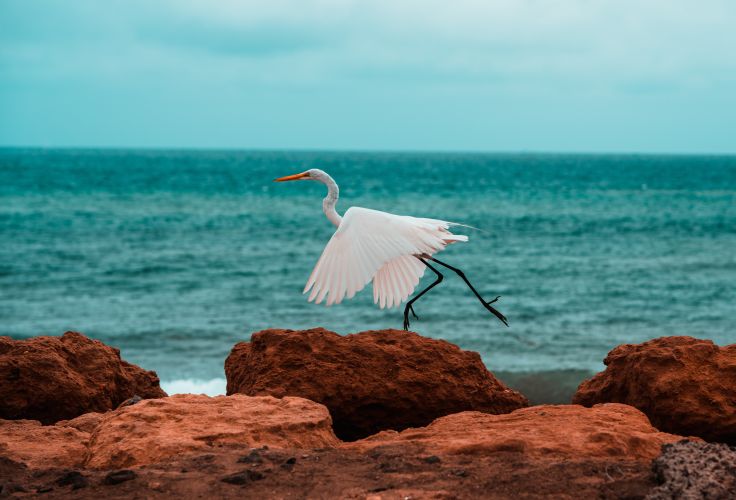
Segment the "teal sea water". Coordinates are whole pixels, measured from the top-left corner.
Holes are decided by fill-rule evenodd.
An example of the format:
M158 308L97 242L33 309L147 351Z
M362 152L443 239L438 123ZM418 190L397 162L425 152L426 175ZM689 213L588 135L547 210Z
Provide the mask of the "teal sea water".
M333 229L320 210L325 187L317 183L274 184L271 179L315 167L328 171L341 187L340 212L354 204L400 214L439 218L475 226L483 231L461 228L471 241L451 246L438 257L461 268L488 298L502 294L498 307L511 321L508 330L484 310L454 275L416 304L419 319L411 325L420 334L445 339L480 353L490 369L539 387L554 373L581 374L599 370L606 353L615 346L664 335L683 334L710 338L721 344L736 342L736 157L602 155L374 153L0 149L0 334L18 338L76 330L120 348L125 359L157 371L169 392L195 390L216 393L224 390L223 361L233 344L261 329L323 327L343 333L402 326L401 310L381 310L373 305L370 286L350 301L329 308L308 303L300 291Z

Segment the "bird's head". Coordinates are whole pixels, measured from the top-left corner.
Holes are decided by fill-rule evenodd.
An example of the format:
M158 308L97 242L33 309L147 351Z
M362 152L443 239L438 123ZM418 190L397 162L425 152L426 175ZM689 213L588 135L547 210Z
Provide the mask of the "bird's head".
M324 182L324 180L330 177L325 171L317 168L311 168L305 171L300 174L288 175L284 177L280 177L272 181L276 182L297 181L320 181Z
M322 180L329 176L324 171L317 169L310 169L301 173L290 175L274 179L274 182L282 182L300 180Z

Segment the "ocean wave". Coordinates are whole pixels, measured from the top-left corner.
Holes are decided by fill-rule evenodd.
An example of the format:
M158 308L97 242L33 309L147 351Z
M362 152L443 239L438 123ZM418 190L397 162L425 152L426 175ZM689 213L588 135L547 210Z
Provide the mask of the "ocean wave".
M226 379L222 378L209 379L211 380L193 379L180 379L168 381L161 381L161 388L170 395L177 394L204 394L211 396L224 395L226 392Z

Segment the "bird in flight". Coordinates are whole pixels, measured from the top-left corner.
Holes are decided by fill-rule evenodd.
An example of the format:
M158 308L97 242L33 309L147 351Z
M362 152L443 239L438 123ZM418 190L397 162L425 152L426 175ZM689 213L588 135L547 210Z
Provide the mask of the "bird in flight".
M346 297L350 299L372 281L374 302L382 307L397 307L411 295L425 272L425 266L435 273L437 279L405 304L403 326L406 331L410 327L409 312L418 320L413 308L415 302L443 280L443 275L429 261L455 272L466 284L485 308L508 327L508 322L504 315L492 306L500 297L487 301L482 297L461 270L437 259L433 255L452 243L469 241L467 236L454 234L448 229L457 224L441 220L398 215L360 207L351 207L341 217L335 209L339 194L338 184L325 172L318 169L311 169L301 173L278 178L276 182L311 180L323 183L327 188L327 195L323 200L323 212L337 229L323 251L308 280L303 293L311 292L308 299L318 304L326 299L326 305L338 304Z

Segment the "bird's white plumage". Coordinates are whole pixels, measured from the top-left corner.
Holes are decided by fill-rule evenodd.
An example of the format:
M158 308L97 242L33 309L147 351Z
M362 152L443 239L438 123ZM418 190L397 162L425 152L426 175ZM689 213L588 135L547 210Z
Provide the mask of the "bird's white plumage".
M416 287L425 270L425 265L415 257L410 255L402 255L387 262L378 270L373 279L373 288L374 302L380 304L381 308L399 306L402 302L406 300Z
M373 279L374 291L374 300L381 308L398 306L412 293L424 272L426 266L413 256L425 254L431 255L443 249L447 244L457 241L467 241L467 236L453 234L448 230L452 223L440 220L397 215L359 207L351 207L345 213L338 227L322 253L304 289L304 293L310 291L309 300L320 304L326 298L326 305L338 304L346 297L351 298Z

